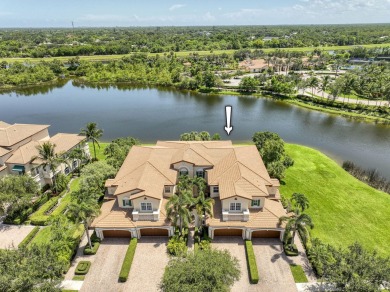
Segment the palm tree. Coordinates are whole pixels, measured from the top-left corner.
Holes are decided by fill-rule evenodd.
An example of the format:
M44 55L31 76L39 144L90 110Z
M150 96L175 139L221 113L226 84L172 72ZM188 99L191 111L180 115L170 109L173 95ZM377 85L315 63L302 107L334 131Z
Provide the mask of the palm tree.
M308 88L309 86L312 90L312 97L314 97L314 89L317 88L318 88L319 84L319 79L318 81L317 77L313 76L314 77L309 78L308 83Z
M104 130L97 128L97 124L93 122L87 124L85 129L81 129L80 134L85 135L88 141L90 141L93 143L94 155L94 159L97 161L95 144L97 144L100 149L100 145L98 141L98 140L102 135Z
M300 209L301 212L304 212L305 210L305 209L309 208L309 202L307 198L304 194L298 193L294 193L292 196L292 200L295 204L296 207Z
M304 213L300 214L299 210L297 210L297 214L295 213L291 216L283 216L279 218L279 223L287 222L285 229L285 238L286 240L288 234L292 233L291 243L288 247L292 249L292 246L294 243L296 232L300 230L304 232L302 233L306 235L307 227L313 228L314 224L313 224L310 216Z
M75 159L78 163L77 162L78 167L77 168L79 173L80 173L80 169L82 165L83 161L84 161L88 158L83 148L76 148L72 149L68 156L68 158L73 162Z
M55 152L55 147L57 146L49 141L47 141L40 145L35 148L38 150L38 155L37 155L33 157L31 162L36 161L34 160L38 159L43 161L42 165L46 170L47 166L53 174L52 183L53 181L53 190L55 193L57 189L56 185L55 172L59 165L66 162L64 158L60 155Z
M100 208L96 200L92 199L75 203L71 203L68 207L67 214L70 219L76 223L80 223L84 225L84 228L87 235L88 242L89 248L92 248L92 244L88 230L88 221L91 217L95 217L99 215L100 211Z
M201 192L195 200L194 206L199 217L202 218L202 227L205 223L206 216L213 217L213 207L215 202L214 199L210 198L211 197L206 198L204 192Z
M330 84L331 78L329 75L326 75L322 80L320 87L320 88L322 92L322 96L324 99L324 94L326 90L328 90Z
M169 199L166 205L167 218L170 218L175 226L179 226L179 232L181 236L182 234L183 227L188 226L191 219L190 207L192 204L192 194L189 190L185 190L175 194L171 197Z

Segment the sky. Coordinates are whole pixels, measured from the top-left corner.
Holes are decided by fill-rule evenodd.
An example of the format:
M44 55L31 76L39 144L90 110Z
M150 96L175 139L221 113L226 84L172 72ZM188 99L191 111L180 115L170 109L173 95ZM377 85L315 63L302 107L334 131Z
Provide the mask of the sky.
M125 0L114 0L108 1L94 0L0 0L0 27L71 27L73 20L75 27L124 26L181 26L204 25L264 25L287 24L326 24L349 23L390 23L390 0L259 0L223 1L217 0L177 1L147 0L143 1Z

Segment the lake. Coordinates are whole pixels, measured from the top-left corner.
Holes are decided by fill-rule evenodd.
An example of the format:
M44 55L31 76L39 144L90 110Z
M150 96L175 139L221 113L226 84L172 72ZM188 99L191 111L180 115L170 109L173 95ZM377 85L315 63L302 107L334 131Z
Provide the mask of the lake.
M268 131L277 132L286 142L297 143L317 148L338 161L350 160L366 168L375 168L390 179L390 127L361 122L306 109L270 99L230 96L214 96L183 92L171 89L139 87L131 87L126 85L86 87L74 84L70 81L64 81L54 85L20 90L8 93L1 93L0 120L12 123L27 123L50 124L49 130L51 135L61 132L78 132L87 122L95 121L104 131L103 140L109 141L118 137L129 136L137 137L143 142L154 142L158 140L177 140L182 132L206 130L212 134L216 132L221 134L222 139L231 139L235 141L249 141L255 131ZM233 107L232 120L233 130L229 137L224 133L226 104Z

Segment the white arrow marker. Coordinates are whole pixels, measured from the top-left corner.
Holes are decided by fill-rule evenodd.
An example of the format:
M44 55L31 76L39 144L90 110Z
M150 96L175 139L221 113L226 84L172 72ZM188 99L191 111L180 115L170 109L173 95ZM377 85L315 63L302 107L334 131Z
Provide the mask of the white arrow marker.
M231 126L232 106L227 106L225 107L226 117L226 124L225 128L224 128L227 134L230 135L230 134L233 129L232 124Z

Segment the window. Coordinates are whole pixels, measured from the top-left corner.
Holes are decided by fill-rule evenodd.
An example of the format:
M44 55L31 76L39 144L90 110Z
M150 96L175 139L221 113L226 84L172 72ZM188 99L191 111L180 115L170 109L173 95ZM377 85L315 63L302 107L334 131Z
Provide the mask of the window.
M78 164L78 161L76 160L74 160L72 164L73 168L77 168Z
M196 172L196 176L199 177L205 178L204 177L205 175L204 170L197 170Z
M260 207L260 200L258 199L256 200L252 200L251 205L253 207Z
M214 186L213 189L214 194L215 193L219 193L219 186Z
M181 168L179 171L180 176L188 176L188 169L186 168Z
M230 211L240 211L241 209L241 203L230 203Z
M152 211L152 204L148 202L145 202L141 203L141 211Z
M131 200L130 202L129 198L123 198L123 206L131 206Z
M171 191L171 187L169 186L165 186L164 189L165 194L166 193L170 193Z
M66 167L65 170L65 174L68 175L70 171L69 167Z

